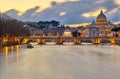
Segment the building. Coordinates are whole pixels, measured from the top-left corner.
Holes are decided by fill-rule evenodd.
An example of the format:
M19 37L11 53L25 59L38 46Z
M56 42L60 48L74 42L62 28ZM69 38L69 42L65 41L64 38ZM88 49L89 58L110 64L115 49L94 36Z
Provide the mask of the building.
M101 10L100 14L97 16L96 21L96 25L107 25L108 24L107 19L102 10Z
M114 24L113 24L109 21L108 21L106 16L104 14L102 10L101 10L100 14L97 16L96 21L96 25L95 23L96 27L98 27L100 32L99 35L101 37L113 37L113 31L112 33L111 29L114 28Z
M97 27L86 27L82 32L82 37L99 37L99 28Z
M97 17L95 22L94 19L90 25L87 25L89 26L85 28L85 31L83 31L83 36L88 37L113 37L113 31L112 33L111 29L114 28L114 24L113 24L109 21L108 21L106 16L104 14L102 10L101 11L100 13ZM84 36L84 34L85 34L85 35Z

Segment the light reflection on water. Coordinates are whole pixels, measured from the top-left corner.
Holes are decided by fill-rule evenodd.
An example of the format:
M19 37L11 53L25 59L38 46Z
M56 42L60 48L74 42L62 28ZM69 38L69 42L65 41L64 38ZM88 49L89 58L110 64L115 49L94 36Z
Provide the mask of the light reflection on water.
M46 50L52 50L52 51L57 53L58 52L59 54L59 50L56 50L60 48L62 49L60 50L66 51L65 53L64 51L64 54L69 55L71 54L67 52L69 52L71 52L71 51L75 53L79 53L79 54L84 56L88 58L92 58L100 60L109 61L113 63L116 63L120 65L120 52L117 52L120 50L120 46L114 45L94 45L90 44L78 45L69 44L66 44L62 45L47 45L39 46L39 45L36 47L40 47L44 49L45 46ZM9 55L16 55L16 61L19 61L19 52L20 48L19 45L15 45L17 46L11 46L2 48L0 52L0 56L5 56L6 60L6 63L8 63L8 59ZM56 49L51 49L55 47ZM65 46L66 49L64 49ZM66 50L67 49L68 49L67 51Z
M84 48L84 56L86 56L86 57L91 59L92 58L96 59L97 60L101 60L103 62L107 62L105 61L110 62L115 65L120 66L120 54L119 49L120 51L120 46L114 45L101 45L93 46L95 45L89 46L87 44Z
M34 45L34 48L32 49L28 49L25 47L24 51L20 51L23 50L18 45L16 46L12 46L3 48L1 53L2 59L5 59L7 64L4 64L4 62L0 62L0 68L3 72L0 71L0 79L43 79L86 79L119 79L120 77L120 54L119 49L120 51L120 46L114 45L96 45L86 44L80 45L67 44L63 45Z
M7 46L0 49L1 50L0 53L0 57L5 57L6 59L6 63L8 63L8 59L10 58L7 58L11 55L16 55L16 59L18 62L19 58L19 45L14 45L16 46Z

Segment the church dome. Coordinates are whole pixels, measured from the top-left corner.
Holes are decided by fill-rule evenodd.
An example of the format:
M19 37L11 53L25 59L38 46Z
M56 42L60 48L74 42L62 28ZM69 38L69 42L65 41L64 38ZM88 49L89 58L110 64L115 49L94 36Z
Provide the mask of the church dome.
M96 24L100 25L104 25L107 24L107 19L102 10L101 10L100 14L97 16L96 20Z
M97 17L97 19L102 19L100 18L104 19L102 18L106 19L106 17L103 13L102 10L101 12Z

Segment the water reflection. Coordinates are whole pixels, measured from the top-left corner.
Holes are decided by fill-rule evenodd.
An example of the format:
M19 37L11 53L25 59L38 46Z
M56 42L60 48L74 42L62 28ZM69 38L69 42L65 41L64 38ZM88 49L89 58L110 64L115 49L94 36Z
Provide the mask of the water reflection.
M3 56L4 56L2 60L5 60L5 56L7 64L3 64L6 63L3 61L2 63L0 60L0 71L1 69L0 75L0 79L43 79L58 79L56 78L63 79L69 78L72 79L120 79L120 51L119 53L120 48L119 46L107 45L97 45L99 46L91 45L59 45L37 45L32 49L26 49L26 47L23 51L22 47L19 52L19 46L15 46L7 47L3 48L2 51Z
M6 58L6 63L8 63L8 59L9 55L16 55L16 61L20 60L19 59L19 45L14 45L16 46L10 46L4 47L0 49L1 51L0 52L0 56L5 56Z
M100 45L94 46L96 45L89 45L91 46L87 45L84 45L83 51L84 50L83 52L85 57L87 57L89 59L94 59L98 61L98 62L101 61L103 62L101 63L108 62L114 65L119 66L120 66L120 51L119 53L120 47L116 45Z
M17 44L16 49L16 58L18 62L19 59L19 46Z
M8 47L5 47L5 53L6 59L6 63L8 63Z
M50 46L46 45L41 47L41 45L40 48L43 48L43 49L41 49L42 51L44 48L47 49L48 49L54 52L57 51L56 53L60 51L57 50L60 48L63 50L64 54L69 55L71 51L75 53L77 53L81 55L90 59L94 59L100 61L106 62L107 61L111 62L112 64L117 63L115 64L120 66L120 55L119 51L120 47L116 45L94 45L88 44L80 45L76 46L72 44L66 44L58 46L56 45L48 45ZM17 46L11 46L2 48L0 52L0 56L5 56L6 58L6 62L7 64L9 60L9 56L11 55L15 55L14 56L17 62L19 61L19 56L20 58L19 53L19 47L20 49L19 45L15 45ZM54 47L57 49L52 49ZM39 46L35 46L38 47L40 47ZM46 50L45 52L47 52ZM67 52L64 52L65 51Z
M9 47L11 48L11 52L13 55L14 51L14 46Z

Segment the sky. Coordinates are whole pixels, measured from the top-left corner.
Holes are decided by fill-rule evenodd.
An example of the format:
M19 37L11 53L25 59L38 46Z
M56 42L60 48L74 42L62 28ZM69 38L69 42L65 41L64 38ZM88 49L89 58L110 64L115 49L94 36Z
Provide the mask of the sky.
M103 11L107 17L107 18L113 22L120 22L120 1L118 0L0 0L0 12L5 13L11 17L12 17L19 20L24 21L37 21L37 22L41 20L46 21L53 20L57 20L61 22L62 23L67 24L71 24L87 22L92 22L93 19L94 21L96 17L100 12L100 10L104 10Z

